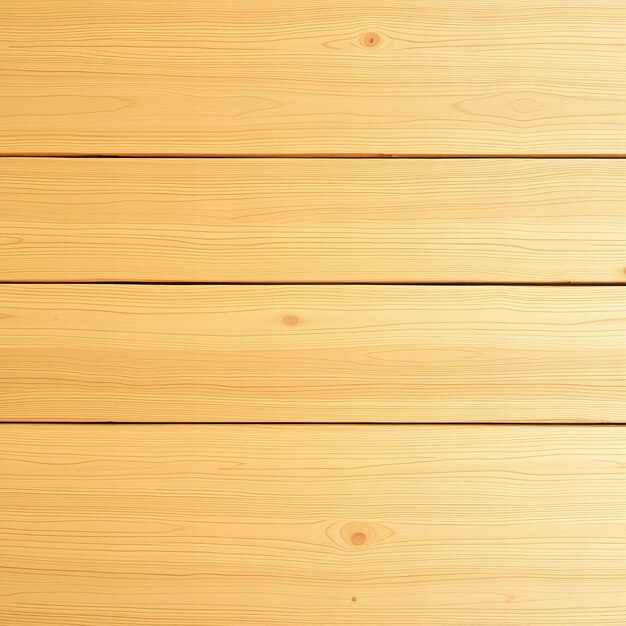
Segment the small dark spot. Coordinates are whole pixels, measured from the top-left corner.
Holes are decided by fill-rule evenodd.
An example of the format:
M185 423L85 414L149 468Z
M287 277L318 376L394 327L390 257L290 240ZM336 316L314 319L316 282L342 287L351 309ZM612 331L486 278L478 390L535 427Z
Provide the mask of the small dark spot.
M287 315L285 315L282 320L285 325L290 326L296 326L300 324L301 322L300 318L298 316L291 314Z
M357 598L356 597L352 597L351 600L353 602L357 602Z
M350 538L353 545L361 545L366 542L367 538L366 534L363 532L359 531L353 533Z

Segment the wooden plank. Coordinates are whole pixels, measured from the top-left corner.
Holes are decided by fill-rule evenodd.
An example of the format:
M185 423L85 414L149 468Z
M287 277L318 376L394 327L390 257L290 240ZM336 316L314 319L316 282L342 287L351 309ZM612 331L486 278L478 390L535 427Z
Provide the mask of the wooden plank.
M0 220L4 244L0 262L0 280L96 281L409 282L559 282L572 281L613 282L626 281L626 161L590 159L419 159L397 160L344 159L110 159L8 158L0 160Z
M11 421L322 421L545 422L626 421L626 293L623 287L301 286L1 285L0 292L0 419Z
M2 91L0 146L4 154L580 154L624 154L626 150L626 47L626 4L621 0L446 0L292 0L176 0L24 0L18 3L4 2L0 15Z
M0 512L3 556L0 620L13 626L131 626L281 625L436 626L617 626L626 623L626 479L626 430L622 427L455 426L185 425L3 425L0 429L0 467L3 477Z

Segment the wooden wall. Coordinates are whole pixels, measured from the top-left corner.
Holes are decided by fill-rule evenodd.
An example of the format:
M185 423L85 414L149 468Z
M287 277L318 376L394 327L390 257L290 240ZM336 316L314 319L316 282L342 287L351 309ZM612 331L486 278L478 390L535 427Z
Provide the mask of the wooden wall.
M622 0L24 0L0 5L0 626L625 626L626 612L626 4Z

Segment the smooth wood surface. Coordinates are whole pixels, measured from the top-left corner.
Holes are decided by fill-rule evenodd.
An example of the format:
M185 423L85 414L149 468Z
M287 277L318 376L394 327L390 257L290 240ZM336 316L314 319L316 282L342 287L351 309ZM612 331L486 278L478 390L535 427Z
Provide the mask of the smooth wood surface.
M0 286L0 418L6 420L69 421L407 421L525 421L626 421L626 289L621 287L384 286L6 285Z
M0 150L5 154L617 154L626 153L626 4L621 0L385 0L177 0L24 0L3 3L0 12L1 123Z
M626 431L623 427L248 425L4 425L0 427L2 582L0 620L13 626L239 626L336 626L621 626L626 620Z
M481 281L559 282L563 281L626 282L626 161L594 159L412 159L406 160L334 159L144 159L0 158L1 280L108 281L409 282Z

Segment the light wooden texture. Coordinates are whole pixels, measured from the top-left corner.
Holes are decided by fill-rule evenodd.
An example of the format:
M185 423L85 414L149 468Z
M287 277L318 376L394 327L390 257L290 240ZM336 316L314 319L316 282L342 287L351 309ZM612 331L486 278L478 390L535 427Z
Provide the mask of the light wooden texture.
M341 626L622 626L626 621L626 430L621 427L446 426L56 425L2 425L0 431L2 487L0 502L2 549L0 620L10 626Z
M26 0L2 3L0 14L1 121L0 148L6 154L327 154L624 154L626 150L626 5L623 0L359 0L133 0Z
M290 286L4 285L0 286L0 418L5 420L230 421L566 421L626 421L626 289L621 287Z
M3 244L0 259L0 280L87 280L316 282L543 281L626 281L626 161L589 159L459 159L370 160L366 159L112 159L0 158L0 219Z

